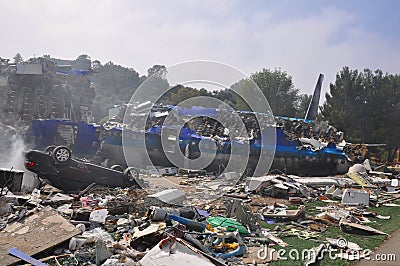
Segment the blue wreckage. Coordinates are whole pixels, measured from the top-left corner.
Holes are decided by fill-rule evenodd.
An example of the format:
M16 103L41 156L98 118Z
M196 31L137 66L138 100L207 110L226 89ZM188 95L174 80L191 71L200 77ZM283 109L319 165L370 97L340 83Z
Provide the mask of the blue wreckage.
M320 75L308 112L304 119L284 117L268 117L265 113L266 121L261 127L256 119L255 113L243 111L234 111L242 120L245 126L246 139L230 138L226 128L215 119L219 115L231 115L231 111L194 106L188 108L173 106L164 106L156 105L152 106L149 117L139 114L131 114L130 124L123 124L121 119L112 118L102 126L80 122L75 123L65 120L33 120L30 132L36 149L43 149L51 145L62 145L67 146L72 150L74 155L83 157L94 156L94 161L98 164L105 161L109 161L109 165L117 164L127 167L123 147L123 133L125 149L137 150L137 154L144 153L140 148L140 142L145 141L147 152L153 164L157 166L174 166L166 155L174 150L165 150L161 142L161 132L165 130L176 129L177 125L173 123L165 124L165 120L168 114L173 111L177 113L182 117L187 117L185 125L180 129L178 138L172 138L172 142L177 144L182 154L191 159L197 159L200 155L200 142L206 143L206 149L214 143L217 149L215 158L205 169L217 173L225 169L232 154L232 144L247 142L250 148L247 169L251 175L260 158L261 149L275 150L271 170L277 169L288 174L320 176L345 173L352 164L363 160L361 153L356 151L343 140L343 133L330 126L325 122L315 120L317 112L321 83L324 76ZM261 146L261 138L270 133L273 129L276 134L276 147ZM146 127L144 131L135 127L135 120L146 120ZM126 105L121 107L121 113L128 111ZM135 165L140 165L137 156ZM141 165L143 169L147 165Z

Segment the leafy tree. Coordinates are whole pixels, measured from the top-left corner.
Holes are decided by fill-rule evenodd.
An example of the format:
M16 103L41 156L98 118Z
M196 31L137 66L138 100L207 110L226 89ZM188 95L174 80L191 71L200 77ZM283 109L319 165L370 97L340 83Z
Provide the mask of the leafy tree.
M111 61L103 65L97 60L95 60L96 68L96 72L91 78L96 90L96 97L93 108L93 114L96 120L98 120L108 115L108 110L113 107L113 105L125 103L129 102L132 95L137 88L147 77L139 76L139 73L132 69L120 66L113 63Z
M224 89L222 90L216 90L212 92L212 97L214 97L224 102L232 107L235 107L236 105L236 101L235 96L233 91L228 89Z
M312 98L312 95L302 94L301 93L298 97L299 101L298 99L297 113L296 117L301 118L305 117L307 111Z
M94 60L92 63L91 68L92 68L94 72L98 72L99 70L102 66L101 62L98 60Z
M149 68L147 72L148 72L148 77L155 75L159 76L161 78L165 78L167 73L167 70L165 66L163 65L154 65L153 67Z
M178 85L172 89L173 93L172 91L170 98L170 102L172 105L176 105L181 103L186 100L195 97L202 96L206 96L211 97L211 93L204 89L200 89L200 90L195 88L187 87L180 85Z
M379 69L373 72L367 68L361 74L356 70L351 70L345 66L336 76L335 84L330 84L330 92L326 94L326 100L321 108L321 118L327 120L337 128L346 132L349 141L357 143L387 143L388 160L392 161L396 151L400 146L400 140L397 135L400 130L400 79L399 75L394 75L384 74Z
M23 59L20 53L18 53L12 58L14 59L14 63L17 63L15 64L23 62Z
M81 56L80 54L73 64L73 68L74 67L78 69L88 69L90 68L92 63L91 62L90 56L86 55L87 54L82 54Z
M346 66L341 72L337 74L335 84L330 84L330 93L326 93L326 101L321 108L321 117L333 124L338 128L351 134L349 136L353 142L361 142L363 137L364 121L368 110L366 104L368 100L366 97L365 91L369 86L364 81L363 75L356 70L351 70Z
M252 95L251 91L255 91L259 88L267 99L274 115L294 117L299 113L299 109L306 103L301 102L308 99L298 96L299 90L294 87L291 76L289 76L286 72L276 69L273 71L264 68L260 71L250 75L250 80L242 80L232 86L232 88L239 92L239 94L233 93L233 100L238 110L250 110L245 101L238 95L242 95L246 94L247 96ZM259 104L263 104L261 100ZM303 117L304 113L300 116ZM254 85L258 85L258 88Z

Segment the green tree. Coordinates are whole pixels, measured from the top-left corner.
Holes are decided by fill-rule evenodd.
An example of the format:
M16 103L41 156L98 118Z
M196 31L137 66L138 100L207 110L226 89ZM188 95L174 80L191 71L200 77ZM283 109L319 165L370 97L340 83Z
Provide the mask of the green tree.
M94 72L98 72L99 70L102 66L101 62L98 60L94 60L92 63L91 68L92 68Z
M173 105L177 105L188 99L195 97L202 96L206 96L211 97L212 95L211 93L204 89L200 89L200 90L195 88L187 87L180 85L178 85L172 89L172 92L170 98L170 103Z
M265 96L269 103L272 111L274 115L294 117L298 112L300 101L299 94L298 96L299 90L294 87L291 76L289 76L286 72L276 69L273 71L264 68L260 71L250 75L250 80L243 80L233 85L241 96L244 93L251 96L251 91L257 89L253 82L255 83ZM235 95L236 108L240 110L248 110L248 106L240 96Z
M23 62L23 59L20 53L18 53L13 57L14 61L15 64Z
M237 103L236 104L236 99L235 95L233 91L229 89L225 89L221 90L216 90L212 92L212 97L214 97L224 102L232 107L235 107Z
M150 77L154 75L156 75L161 78L165 79L166 78L167 70L165 66L163 65L155 65L150 68L149 68L147 72L148 72L148 77Z
M108 115L108 110L113 107L113 105L125 103L129 102L132 95L138 87L147 77L141 76L133 68L128 68L115 64L111 61L103 65L97 60L93 62L96 66L96 73L91 78L96 90L96 97L93 108L93 114L96 120L98 120ZM80 56L83 60L87 57Z
M321 108L321 118L328 121L336 127L345 132L349 141L356 143L387 143L388 161L392 161L396 151L400 146L400 140L397 135L400 130L400 79L399 75L394 75L384 74L379 69L373 72L367 69L360 73L356 70L351 70L345 66L336 76L335 84L330 84L330 92L326 94L326 100Z
M299 101L298 99L297 113L296 117L302 118L305 117L307 111L312 98L312 95L302 94L301 93L298 97Z
M260 71L253 74L250 77L259 87L262 91L267 99L274 114L274 115L294 117L296 115L298 103L299 98L298 97L299 90L295 89L292 81L292 77L285 72L280 70L281 69L276 69L273 71L264 68Z

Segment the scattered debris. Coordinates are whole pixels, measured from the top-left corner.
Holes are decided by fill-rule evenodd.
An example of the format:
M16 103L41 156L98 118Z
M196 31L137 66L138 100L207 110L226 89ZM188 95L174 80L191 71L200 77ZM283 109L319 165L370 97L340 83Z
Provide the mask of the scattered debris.
M397 191L390 188L397 187L397 183L390 180L396 176L381 175L378 179L371 171L349 173L343 176L306 178L292 175L276 174L248 178L236 184L225 185L210 174L202 175L198 172L194 175L176 173L170 169L163 169L167 182L176 182L178 188L146 191L135 186L124 185L119 187L96 183L91 183L77 191L69 192L49 185L34 190L29 194L17 192L4 188L0 200L0 258L5 264L16 263L20 259L41 265L48 261L63 265L79 265L86 263L101 265L183 265L189 264L222 265L265 264L279 259L276 246L287 248L290 242L286 239L292 237L322 243L309 250L312 254L303 262L307 265L319 264L320 257L313 255L323 254L330 245L339 249L338 257L348 260L356 259L352 251L362 252L361 243L346 242L343 246L341 238L324 238L329 227L338 227L346 234L359 234L367 236L376 234L388 235L373 227L376 220L383 222L393 218L370 210L369 207L389 206L398 207L400 204L392 203L398 199ZM139 178L145 182L157 182L164 177L140 171ZM221 198L213 201L207 200L208 195L213 193L215 189L224 189ZM312 201L320 202L314 209L305 208ZM227 173L224 178L231 179L236 173ZM195 194L201 195L201 200L194 198ZM54 254L45 259L42 254ZM263 254L265 246L270 255ZM311 142L306 142L313 147L318 148ZM114 168L118 175L123 175Z
M393 202L399 198L400 188L398 170L372 166L368 159L362 162L366 155L366 145L349 144L343 140L343 133L324 122L315 120L318 101L304 119L295 119L243 111L232 112L221 108L214 108L153 105L150 101L116 108L110 112L115 114L102 126L88 123L91 117L91 106L96 95L88 76L92 72L90 59L85 55L74 61L69 61L50 58L34 58L19 64L9 64L7 60L1 59L0 87L7 97L3 102L9 111L1 120L8 125L15 125L16 121L30 129L29 136L33 138L34 149L25 154L25 168L37 174L38 180L52 184L32 189L31 194L21 193L21 184L24 172L11 169L0 169L0 260L2 264L16 264L20 259L35 265L45 265L44 261L53 260L56 265L233 265L269 263L280 259L274 248L269 249L273 254L263 254L265 247L289 247L288 237L319 242L305 262L306 266L318 264L328 245L340 248L341 259L354 260L351 251L362 251L357 243L344 241L340 238L324 238L329 227L339 227L344 233L368 235L388 235L374 227L378 218L381 223L394 217L370 211L369 207L389 206L394 208L400 205ZM277 170L263 176L241 176L240 171L228 170L216 179L216 173L226 170L233 146L250 142L250 161L261 158L259 144L264 128L272 128L277 132L276 147L271 169ZM139 169L127 167L129 156L122 156L122 129L127 130L126 137L134 142L143 136L142 128L135 128L135 122L147 119L144 137L146 144L157 143L146 156L161 165ZM173 167L163 152L175 152L176 143L189 159L195 159L201 152L197 143L216 144L218 155L205 170L191 170L187 165L182 168ZM176 111L186 119L179 138L172 136L168 137L174 148L163 148L158 145L165 118ZM238 115L245 127L235 127L236 137L231 137L224 126L213 117ZM158 181L174 185L159 189L143 190L150 182L160 188ZM221 199L209 201L217 190L223 193ZM305 206L314 200L319 206L311 210ZM123 113L128 113L129 123L122 124ZM256 164L250 163L247 170L250 174ZM52 102L41 101L51 94ZM315 88L321 89L322 75ZM143 116L144 109L150 112L150 117ZM92 161L85 159L90 153L93 157ZM71 121L58 119L69 117ZM186 123L192 115L196 116Z

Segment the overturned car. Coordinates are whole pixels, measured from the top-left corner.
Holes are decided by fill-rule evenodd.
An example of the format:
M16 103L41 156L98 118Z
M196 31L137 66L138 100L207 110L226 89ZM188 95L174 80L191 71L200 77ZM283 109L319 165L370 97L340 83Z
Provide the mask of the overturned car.
M139 172L137 169L131 167L124 170L121 166L117 165L108 168L97 165L81 159L72 158L72 153L70 149L64 146L49 146L45 151L31 150L25 154L25 168L37 174L40 179L46 179L54 186L65 191L78 191L83 189L93 183L104 186L113 187L123 187L138 186Z

